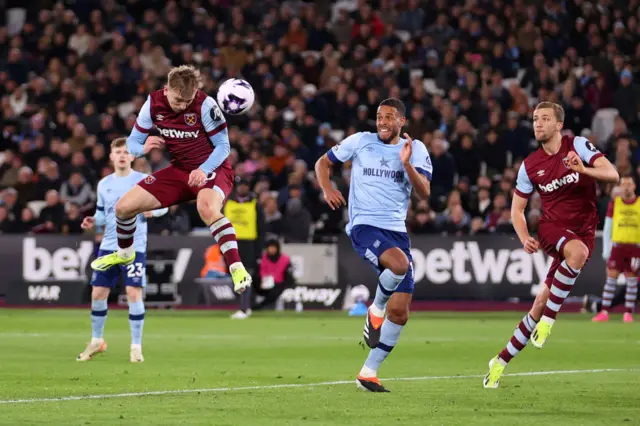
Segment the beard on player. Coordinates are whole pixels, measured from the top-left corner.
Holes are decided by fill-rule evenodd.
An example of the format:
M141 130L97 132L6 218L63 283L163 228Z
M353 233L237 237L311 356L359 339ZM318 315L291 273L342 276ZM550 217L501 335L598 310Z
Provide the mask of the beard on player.
M383 143L387 144L394 140L398 135L400 130L398 127L390 125L377 125L377 131L378 137Z
M548 123L539 127L534 127L534 135L536 140L540 145L544 145L550 141L554 137L556 133L556 123Z

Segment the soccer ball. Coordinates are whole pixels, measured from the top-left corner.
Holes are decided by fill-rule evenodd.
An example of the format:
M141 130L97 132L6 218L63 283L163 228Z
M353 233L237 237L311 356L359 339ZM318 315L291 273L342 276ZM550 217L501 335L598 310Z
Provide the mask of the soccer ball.
M255 99L255 95L252 87L247 81L233 78L225 81L219 88L217 94L217 101L222 110L227 114L234 115L239 115L244 114L249 111L253 104Z

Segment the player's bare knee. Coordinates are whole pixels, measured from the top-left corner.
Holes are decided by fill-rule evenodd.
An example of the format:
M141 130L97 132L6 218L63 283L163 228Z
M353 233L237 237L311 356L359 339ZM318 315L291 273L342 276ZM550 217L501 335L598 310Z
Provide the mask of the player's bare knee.
M220 219L223 215L221 211L222 209L222 203L218 194L212 190L205 189L199 192L197 199L197 209L200 216L204 222L210 224Z
M207 199L199 197L197 201L197 209L200 216L205 223L212 223L222 217L222 213L214 207L214 203Z
M409 265L408 260L404 259L405 260L400 260L396 263L395 263L391 269L394 274L399 275L406 275L408 271Z
M110 289L106 287L102 287L94 286L92 289L92 299L95 300L107 300L110 292Z
M571 267L575 269L581 269L587 261L588 255L588 249L584 244L580 243L572 246L567 252L565 257L567 264Z
M409 266L409 262L407 256L402 252L398 250L398 253L388 259L387 260L387 268L391 270L394 274L399 275L404 275L408 272Z
M408 310L402 307L388 307L387 312L387 319L393 323L399 325L404 325L408 322L409 314Z
M142 300L142 288L139 287L127 286L126 289L127 298L128 302L133 303L137 302L141 300Z
M124 197L116 202L115 209L116 216L123 219L129 219L137 214L133 211L131 203Z

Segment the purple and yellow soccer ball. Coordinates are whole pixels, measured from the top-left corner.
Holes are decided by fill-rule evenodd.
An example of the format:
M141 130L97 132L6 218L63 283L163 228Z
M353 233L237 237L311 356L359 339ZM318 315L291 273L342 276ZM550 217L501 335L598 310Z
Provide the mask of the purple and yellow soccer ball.
M219 106L225 114L234 115L239 115L247 113L251 108L255 100L255 96L253 88L246 80L233 78L225 81L219 88L217 94L217 101Z

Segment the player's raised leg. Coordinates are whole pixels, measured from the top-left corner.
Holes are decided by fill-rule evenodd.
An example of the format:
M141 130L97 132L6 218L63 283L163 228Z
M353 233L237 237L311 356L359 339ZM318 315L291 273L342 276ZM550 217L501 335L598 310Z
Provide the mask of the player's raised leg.
M382 265L383 269L378 278L378 284L373 302L369 308L365 321L364 331L363 334L365 343L372 349L377 347L380 340L381 329L384 319L387 302L406 275L409 265L407 257L401 249L394 247L383 252L379 259L379 264Z
M222 210L223 205L226 194L217 184L214 188L204 188L199 191L197 198L197 208L203 222L208 225L213 237L218 245L231 274L234 285L234 290L238 293L242 293L251 285L252 279L250 275L244 266L240 258L236 236L236 232L230 221L223 215Z
M117 202L115 207L116 213L116 224L117 238L119 250L115 252L99 257L91 263L91 267L97 271L104 271L118 265L125 265L133 263L136 257L133 246L136 227L137 215L143 212L155 210L163 207L156 197L138 185L132 188Z
M387 315L381 327L380 340L376 348L370 350L369 354L364 364L357 377L357 384L359 388L373 392L389 392L386 388L382 386L377 376L378 369L394 348L398 342L401 333L409 318L409 309L413 294L406 292L395 291L389 300L387 306ZM407 276L407 280L411 278Z
M90 361L94 355L106 351L107 345L104 339L104 331L108 310L107 300L110 292L110 286L113 281L112 277L104 275L104 273L94 273L92 280L91 321L92 335L91 340L83 352L77 358L78 361Z
M607 271L607 276L604 287L602 295L602 299L601 308L600 312L593 318L593 322L604 322L608 321L609 317L608 312L611 308L613 299L615 295L617 282L617 278L619 274L617 270L609 269Z
M550 334L557 315L569 294L589 256L589 250L583 242L577 239L574 239L565 244L563 252L564 259L555 273L551 286L548 299L542 316L532 334L531 339L532 344L538 348L542 348Z

